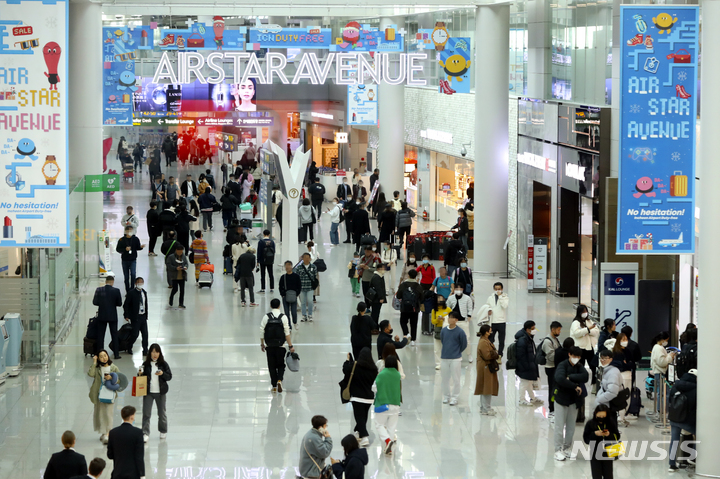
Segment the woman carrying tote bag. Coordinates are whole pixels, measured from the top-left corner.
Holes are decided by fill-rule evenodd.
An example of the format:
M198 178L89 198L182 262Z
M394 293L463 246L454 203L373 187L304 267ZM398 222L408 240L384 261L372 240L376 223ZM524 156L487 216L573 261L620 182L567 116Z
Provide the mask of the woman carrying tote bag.
M102 402L98 399L105 380L111 379L110 373L120 373L116 365L113 364L106 350L101 350L97 356L93 356L93 363L90 367L87 374L94 379L89 392L89 397L94 406L93 419L93 423L94 431L101 433L100 440L107 445L109 432L112 427L115 407L114 402L110 403ZM117 393L113 392L114 399L117 397Z

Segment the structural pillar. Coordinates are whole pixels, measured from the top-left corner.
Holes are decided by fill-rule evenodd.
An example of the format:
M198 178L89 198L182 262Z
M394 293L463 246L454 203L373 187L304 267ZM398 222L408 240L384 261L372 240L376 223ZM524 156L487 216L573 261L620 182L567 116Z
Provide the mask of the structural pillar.
M509 5L482 5L476 7L475 39L474 43L475 53L475 140L474 149L475 153L474 268L477 272L501 272L506 270L506 256L503 246L507 236L508 146L508 115L509 102L508 98L509 44Z
M702 163L701 181L705 180L698 190L700 197L700 221L699 262L702 272L702 277L699 283L700 304L698 321L699 335L698 339L697 426L698 454L696 470L699 476L720 477L720 437L717 433L717 426L720 422L720 410L717 406L717 399L720 391L712 366L720 362L720 353L714 341L720 334L720 325L715 314L720 308L720 277L715 273L720 266L720 255L713 241L720 235L720 222L716 221L715 212L720 200L720 189L712 186L712 179L717 177L714 172L720 173L720 164L715 159L720 147L720 119L713 114L720 106L720 90L710 87L703 89L701 98L702 126L700 134L700 156ZM702 85L713 85L720 74L720 28L702 28ZM705 25L711 25L714 18L720 18L720 0L704 0L702 4L702 14Z
M527 94L530 98L545 99L551 97L552 70L552 44L551 40L552 18L550 6L550 0L537 0L527 3L528 21L528 29ZM523 91L514 93L520 97Z
M399 191L403 199L404 180L404 85L392 85L382 82L379 87L378 98L378 113L379 141L377 157L372 168L380 168L380 190L384 192L387 200L392 199L394 191ZM404 24L404 17L381 17L379 30L383 30L389 25L396 23L400 29ZM392 61L391 70L391 75L396 78L399 61L396 54L391 56Z
M69 3L69 47L68 51L69 71L68 87L69 131L69 172L72 188L83 175L103 173L102 148L103 136L102 99L103 69L102 6L98 3L83 1ZM92 193L86 192L84 230L78 233L78 238L85 241L86 258L80 259L80 264L85 266L84 278L98 273L98 247L97 232L103 230L103 192Z

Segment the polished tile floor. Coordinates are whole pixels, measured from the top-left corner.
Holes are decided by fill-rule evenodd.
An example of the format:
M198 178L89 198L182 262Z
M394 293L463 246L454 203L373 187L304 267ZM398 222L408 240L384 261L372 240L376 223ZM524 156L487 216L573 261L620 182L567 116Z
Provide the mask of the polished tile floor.
M351 295L345 266L352 254L348 244L333 248L329 244L327 217L322 220L315 233L321 238L319 251L330 267L321 277L321 289L314 323L303 323L292 339L301 358L301 372L287 372L283 394L272 395L264 354L260 351L258 325L273 295L258 295L259 308L242 308L229 276L216 274L213 288L200 290L188 283L185 311L166 310L168 294L162 258L139 255L138 275L144 276L150 304L149 334L152 342L159 342L174 373L168 396L169 435L161 442L154 426L145 455L147 478L295 478L301 440L315 414L326 415L335 444L332 457L342 458L341 438L353 430L352 411L340 403L341 365L349 349L349 321L357 302ZM503 370L499 397L492 400L499 414L493 418L479 415L479 398L474 397L475 365L463 365L463 387L458 407L443 406L438 373L434 368L432 339L421 335L416 346L399 351L407 377L403 384L403 414L397 426L398 447L394 457L383 456L370 420L371 440L366 477L379 478L520 478L590 478L590 467L585 460L559 462L553 461L553 430L544 407L518 407L514 374ZM47 371L29 368L0 388L0 478L38 479L51 453L60 449L61 432L69 428L77 434L77 450L89 458L107 455L92 426L92 405L88 397L90 378L85 374L92 360L81 355L86 319L93 315L92 291L101 282L94 278L82 296L81 311L66 340L55 347L54 358ZM504 280L511 299L508 330L509 341L527 318L535 320L543 335L552 320L559 320L565 327L562 337L566 337L573 314L572 301L545 294L527 294L523 280ZM137 184L123 184L123 190L104 205L107 226L117 238L122 234L119 222L127 204L134 205L141 218L140 238L147 239L144 217L150 196L147 172ZM616 478L648 478L667 475L665 461L616 461ZM643 417L622 433L630 440L667 439ZM216 214L217 228L207 236L211 256L219 271L225 235ZM142 361L138 345L133 356L125 354L115 363L130 377ZM496 278L476 277L477 299L486 299ZM117 401L115 423L120 424L119 409L125 405L142 406L127 390ZM381 313L400 331L399 314L386 306ZM548 400L544 374L541 398ZM574 437L580 441L582 428L579 424ZM115 284L123 289L121 276Z

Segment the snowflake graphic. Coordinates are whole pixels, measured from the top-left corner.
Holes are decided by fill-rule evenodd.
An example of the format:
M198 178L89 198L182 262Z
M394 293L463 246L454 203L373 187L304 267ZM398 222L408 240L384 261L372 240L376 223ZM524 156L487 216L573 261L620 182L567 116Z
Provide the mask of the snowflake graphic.
M681 230L681 224L679 223L673 223L671 226L671 231L674 232L680 232Z
M57 21L56 17L47 17L45 21L45 26L48 28L53 29L57 27Z
M687 78L687 72L683 71L680 71L678 74L678 80L683 81L685 81Z
M674 161L679 161L681 158L681 154L678 152L673 152L671 155L671 160Z
M54 218L49 218L49 219L45 221L46 226L52 231L54 231L58 228L59 224L57 220Z
M640 112L641 110L641 106L637 104L634 104L630 106L630 112L635 114Z

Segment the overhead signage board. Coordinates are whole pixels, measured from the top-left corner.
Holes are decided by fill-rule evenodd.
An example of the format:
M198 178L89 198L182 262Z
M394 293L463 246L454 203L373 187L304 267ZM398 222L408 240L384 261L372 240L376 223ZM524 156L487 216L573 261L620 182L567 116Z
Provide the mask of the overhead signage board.
M68 2L63 0L42 2L17 0L0 0L0 121L0 162L3 166L3 179L0 183L0 220L3 224L0 247L67 247L69 243L68 136L67 121L68 49L67 44Z
M398 30L397 25L389 25L382 30L366 24L361 24L355 21L350 21L342 30L341 37L335 38L335 43L330 46L330 51L343 52L400 52L404 51L404 30Z
M314 27L300 28L284 28L277 25L262 25L259 27L249 29L249 38L246 50L257 50L261 48L293 48L316 49L328 49L331 43L332 37L331 29L327 28Z
M670 5L646 6L621 6L621 52L620 165L618 191L618 229L616 250L618 254L689 254L695 252L695 159L699 41L699 7Z
M601 263L601 275L603 282L602 295L600 305L600 317L614 319L617 329L621 329L625 326L630 326L637 332L638 285L638 263Z

